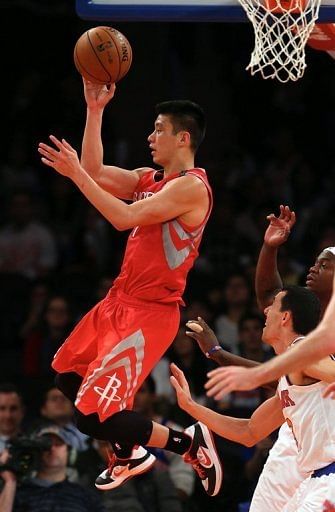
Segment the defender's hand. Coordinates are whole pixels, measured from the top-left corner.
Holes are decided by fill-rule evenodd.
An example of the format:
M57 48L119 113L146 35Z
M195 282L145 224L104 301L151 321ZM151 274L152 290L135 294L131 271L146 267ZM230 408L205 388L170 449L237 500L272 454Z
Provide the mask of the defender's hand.
M191 320L187 321L186 326L189 330L186 331L186 335L196 340L201 350L205 355L213 347L219 345L218 339L213 331L201 317L196 320Z
M212 397L216 400L220 400L227 394L233 391L240 390L248 390L256 388L260 385L257 380L257 368L246 368L234 366L230 366L228 367L222 367L214 369L207 374L209 378L205 385L207 392L207 396Z
M277 248L284 243L288 239L291 229L295 223L296 219L295 212L290 210L289 206L280 205L280 214L277 218L272 212L270 215L266 216L270 223L265 233L264 238L264 242L271 247Z
M174 363L171 363L170 367L172 374L170 378L171 383L174 388L176 392L178 404L180 407L186 411L189 409L193 402L188 384L184 374Z

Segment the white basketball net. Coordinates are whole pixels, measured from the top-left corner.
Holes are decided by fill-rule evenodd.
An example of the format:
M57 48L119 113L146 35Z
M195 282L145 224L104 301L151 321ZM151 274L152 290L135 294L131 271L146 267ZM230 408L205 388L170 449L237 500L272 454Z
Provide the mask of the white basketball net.
M305 57L305 46L318 17L321 0L239 0L253 26L255 34L255 46L247 69L254 75L259 72L264 79L275 78L284 83L290 80L295 81L302 77L306 68Z

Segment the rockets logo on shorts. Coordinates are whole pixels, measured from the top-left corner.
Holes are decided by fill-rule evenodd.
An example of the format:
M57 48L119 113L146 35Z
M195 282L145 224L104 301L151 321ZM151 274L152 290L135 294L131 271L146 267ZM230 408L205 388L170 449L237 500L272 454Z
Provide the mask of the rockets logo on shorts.
M101 397L98 402L99 407L105 403L104 412L108 408L111 402L116 401L121 401L121 397L116 394L121 385L121 380L116 377L116 373L114 373L113 376L106 375L106 378L108 381L107 385L104 388L96 386L94 387L94 391Z
M76 406L86 403L92 404L99 415L100 421L104 421L107 417L128 407L131 402L141 374L144 354L145 339L141 330L138 330L126 338L120 341L98 364L85 379L77 395Z

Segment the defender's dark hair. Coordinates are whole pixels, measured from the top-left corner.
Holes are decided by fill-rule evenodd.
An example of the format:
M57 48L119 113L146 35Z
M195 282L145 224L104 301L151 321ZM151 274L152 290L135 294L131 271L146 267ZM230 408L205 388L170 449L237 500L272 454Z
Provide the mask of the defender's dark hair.
M289 286L283 287L282 291L286 292L282 298L280 311L290 311L292 315L293 328L296 333L306 335L317 326L320 320L321 309L320 302L316 295L310 290L304 287L291 285Z
M156 114L168 115L174 128L174 135L180 131L184 130L190 133L191 143L191 148L195 153L204 138L206 129L206 125L205 116L202 108L194 102L187 100L172 100L157 104L155 108Z

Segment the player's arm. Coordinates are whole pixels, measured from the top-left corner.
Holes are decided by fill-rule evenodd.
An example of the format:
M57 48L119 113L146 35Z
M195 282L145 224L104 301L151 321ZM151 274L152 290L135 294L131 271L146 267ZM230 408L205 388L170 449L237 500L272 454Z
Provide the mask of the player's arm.
M202 352L209 358L216 362L221 367L229 366L233 365L248 368L253 368L260 365L260 363L231 353L228 351L222 348L214 332L202 318L198 316L198 320L190 320L186 323L186 327L190 330L186 330L186 335L196 340ZM276 381L264 384L264 387L272 390L277 388L278 383ZM217 381L216 394L220 392L220 380Z
M277 259L278 249L287 239L291 229L295 222L295 213L287 206L280 205L280 213L277 218L272 212L267 218L270 222L264 236L264 242L259 255L256 269L255 284L255 288L258 306L263 311L272 301L274 295L283 285L277 266Z
M326 382L331 383L335 380L335 361L329 356L321 360L314 363L303 370L303 374L309 377L322 381Z
M77 153L65 140L59 141L55 136L50 137L57 150L43 143L39 143L39 152L43 155L42 162L47 165L54 168L57 172L70 178L78 187L85 196L116 229L121 230L163 222L195 211L195 207L204 218L209 206L209 199L207 189L203 182L193 175L187 175L171 181L161 190L152 196L129 205L111 195L104 190L88 175L79 162Z
M131 199L143 169L128 170L115 166L108 166L103 163L103 146L101 137L102 121L104 109L108 102L113 98L115 91L115 84L111 84L109 88L105 85L99 85L83 79L85 100L87 104L87 110L86 121L82 143L81 164L88 174L105 190L120 198L127 199Z
M225 438L247 446L252 446L266 437L285 422L279 398L277 394L269 399L259 406L249 419L235 418L219 414L195 402L191 396L188 384L182 371L176 365L172 364L171 369L172 373L171 382L176 391L178 403L180 407L197 420L207 425L210 430Z

